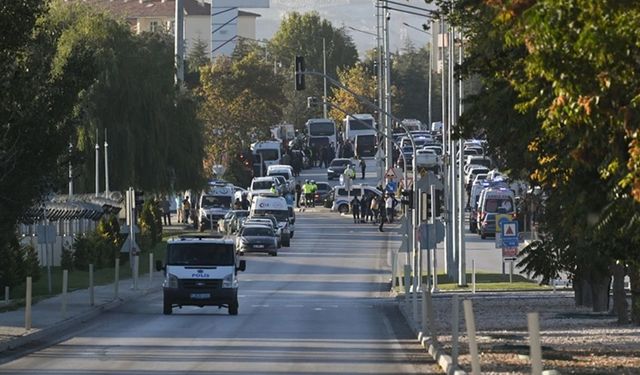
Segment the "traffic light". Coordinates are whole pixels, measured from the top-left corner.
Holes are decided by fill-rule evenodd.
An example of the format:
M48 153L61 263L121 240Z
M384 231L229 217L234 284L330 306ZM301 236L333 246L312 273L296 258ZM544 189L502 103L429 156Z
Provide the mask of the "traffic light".
M413 209L414 208L413 191L414 190L403 190L401 194L402 194L401 202L403 205L407 205L409 209Z
M295 56L295 91L301 91L305 89L305 77L304 73L305 69L304 58L303 56Z

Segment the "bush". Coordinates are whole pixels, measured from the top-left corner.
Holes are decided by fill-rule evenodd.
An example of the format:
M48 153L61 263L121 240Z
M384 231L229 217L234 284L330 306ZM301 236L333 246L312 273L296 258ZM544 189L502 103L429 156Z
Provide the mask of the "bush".
M145 202L139 219L140 231L139 244L142 249L149 249L162 240L162 229L161 216L158 202L154 199L150 199Z
M40 279L41 275L41 269L39 260L38 255L34 247L29 244L29 245L24 246L20 249L22 254L23 264L23 268L25 272L25 276L31 276L33 281L34 282Z
M74 268L73 259L73 251L69 248L65 246L63 246L61 256L61 268L64 269L69 270L67 271L72 272Z

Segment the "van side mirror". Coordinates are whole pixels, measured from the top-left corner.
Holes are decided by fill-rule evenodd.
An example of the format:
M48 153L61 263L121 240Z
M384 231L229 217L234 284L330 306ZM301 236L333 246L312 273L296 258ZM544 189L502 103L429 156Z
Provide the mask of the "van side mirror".
M245 271L246 269L246 261L244 260L240 260L238 270L241 271Z
M157 271L165 270L165 266L164 268L163 264L161 260L156 260L155 267Z

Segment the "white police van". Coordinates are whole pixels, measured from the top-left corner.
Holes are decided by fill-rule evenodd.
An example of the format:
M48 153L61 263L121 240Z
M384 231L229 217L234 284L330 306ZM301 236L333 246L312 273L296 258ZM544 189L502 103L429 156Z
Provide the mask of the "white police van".
M244 260L240 260L235 248L234 241L220 236L182 236L168 241L165 262L164 266L160 260L156 262L156 270L165 270L165 278L163 282L163 312L166 316L172 313L173 307L192 306L210 306L227 307L230 315L238 315L238 283L237 272L246 270L246 264Z

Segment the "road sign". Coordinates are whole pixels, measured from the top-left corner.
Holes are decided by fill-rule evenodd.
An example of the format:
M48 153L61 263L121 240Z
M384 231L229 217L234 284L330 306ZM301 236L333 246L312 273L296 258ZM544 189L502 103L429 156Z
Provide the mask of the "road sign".
M502 250L502 254L503 260L515 260L518 254L518 248L516 247L503 247Z
M428 173L417 181L417 185L418 189L426 192L430 194L430 185L434 185L436 190L440 190L444 187L442 183L436 176L434 173L429 171Z
M504 222L508 222L512 221L512 216L508 214L496 214L495 217L495 248L498 249L503 247L502 234L501 227L502 229L502 223Z
M519 243L518 228L518 221L500 221L500 236L502 240L502 247L510 248L517 247Z
M421 249L432 249L436 247L436 244L443 241L445 236L444 224L438 220L434 224L426 223L420 224L420 228L419 239Z
M391 167L386 171L385 176L385 177L394 181L398 181L402 179L403 177L402 172L397 169L398 168Z
M39 224L36 228L36 232L37 236L38 244L55 244L57 235L55 226L50 224L45 225Z

